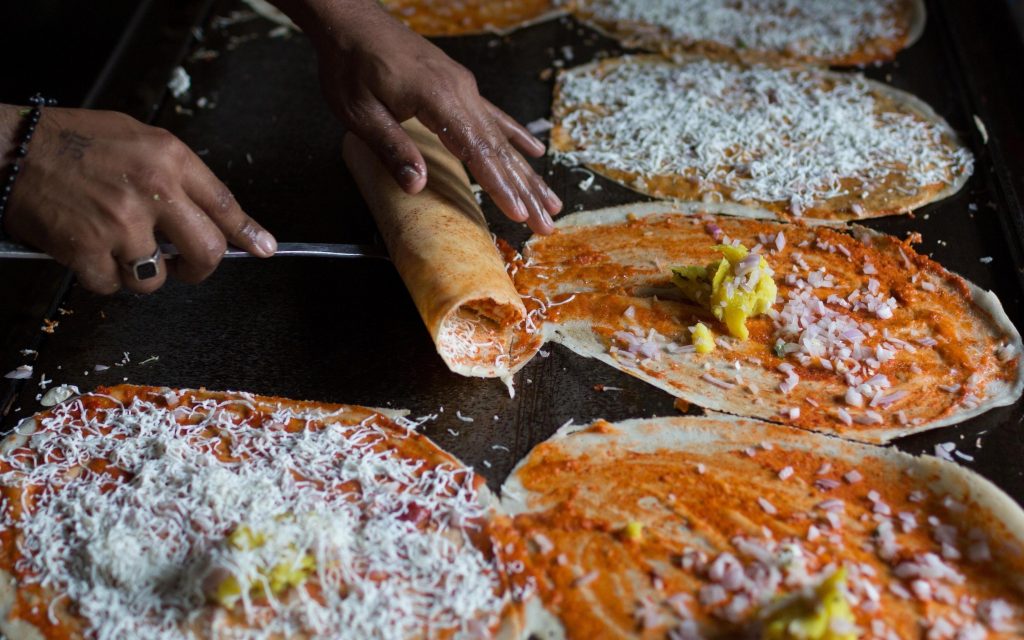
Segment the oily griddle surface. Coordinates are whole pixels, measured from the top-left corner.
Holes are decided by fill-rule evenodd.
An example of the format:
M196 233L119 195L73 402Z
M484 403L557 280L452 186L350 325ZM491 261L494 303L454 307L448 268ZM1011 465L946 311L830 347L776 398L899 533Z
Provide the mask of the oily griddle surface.
M458 377L444 367L403 285L391 265L384 261L285 259L226 261L207 282L195 287L171 282L157 294L145 297L122 293L105 299L72 286L53 317L60 325L43 341L35 367L37 378L23 386L4 427L37 410L38 374L83 389L120 382L254 392L295 398L406 408L413 417L435 415L422 431L487 477L492 487L498 487L518 460L567 421L677 415L671 396L600 363L575 356L560 346L550 346L517 375L514 399L499 381ZM165 96L154 122L173 131L193 147L233 191L246 210L284 241L377 242L374 225L340 158L341 129L321 99L313 51L302 35L269 36L275 25L257 17L225 25L217 18L245 8L238 1L214 2L211 20L205 19L203 42L193 41L183 62L192 79L192 90L179 100ZM916 216L870 221L867 225L901 237L915 230L923 235L922 249L948 268L997 293L1017 326L1021 326L1019 279L1012 277L1014 260L1005 215L1018 215L998 187L997 172L965 108L968 88L956 80L961 71L937 6L922 40L892 63L867 70L866 74L918 95L943 115L974 149L978 160L974 177L960 195L920 210ZM566 18L530 27L506 37L484 36L436 40L449 54L476 73L482 93L523 123L549 116L553 78L541 74L557 60L582 65L600 52L618 52L613 43ZM896 444L909 452L933 452L936 443L952 441L974 461L963 461L1024 503L1024 408L1020 402L962 424L905 439ZM640 197L600 177L586 193L577 186L588 174L556 165L546 158L534 162L571 211L630 202ZM519 246L530 236L527 228L506 220L486 198L483 206L496 234ZM208 60L193 55L200 48L217 53ZM598 391L596 385L621 389Z

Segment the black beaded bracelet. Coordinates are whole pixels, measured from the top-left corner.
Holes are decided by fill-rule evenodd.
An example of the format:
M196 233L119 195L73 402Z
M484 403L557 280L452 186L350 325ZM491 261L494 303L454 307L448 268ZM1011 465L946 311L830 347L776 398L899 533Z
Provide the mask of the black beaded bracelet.
M3 230L3 219L13 188L14 183L22 169L22 161L27 156L29 143L33 136L41 116L41 107L57 105L55 99L47 99L38 93L29 99L30 108L20 113L25 119L26 124L19 141L13 151L14 158L7 169L7 174L0 189L0 240L5 237Z

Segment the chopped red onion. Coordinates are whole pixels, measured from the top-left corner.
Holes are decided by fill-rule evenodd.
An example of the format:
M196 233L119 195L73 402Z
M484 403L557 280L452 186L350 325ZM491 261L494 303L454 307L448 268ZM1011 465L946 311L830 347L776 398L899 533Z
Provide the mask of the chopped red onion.
M904 390L899 390L884 396L876 396L871 402L871 406L879 406L883 408L887 408L892 404L902 399L908 395L908 392Z
M705 231L716 241L720 241L723 235L722 229L716 224L712 222L705 223Z
M1012 606L1006 601L1000 599L984 600L978 604L977 611L979 616L984 623L994 631L1001 632L1010 632L1014 630L1013 626L1010 622L1014 614Z
M831 512L845 511L845 504L843 500L837 499L831 499L822 502L817 505L818 508L824 511Z
M838 481L831 478L820 478L814 481L815 487L824 492L830 491L837 488L842 484Z
M846 404L855 407L861 407L863 404L863 397L857 390L852 387L848 387L844 397Z
M786 245L786 239L783 232L781 230L776 234L774 242L776 250L780 252L783 250Z
M7 379L18 380L24 380L31 379L33 375L33 369L32 365L22 365L17 368L9 372L3 376Z
M701 376L703 380L712 384L718 387L726 390L734 388L736 385L720 379L706 373Z

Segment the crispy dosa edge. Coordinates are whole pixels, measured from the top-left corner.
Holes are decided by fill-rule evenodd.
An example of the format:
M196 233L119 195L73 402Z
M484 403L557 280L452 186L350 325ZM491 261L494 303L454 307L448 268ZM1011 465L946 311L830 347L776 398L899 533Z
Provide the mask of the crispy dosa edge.
M634 63L651 65L662 64L684 65L707 59L694 53L675 56L670 60L655 54L637 54L599 60L561 71L552 97L552 109L554 125L550 138L549 154L572 152L576 145L561 126L562 115L559 106L563 74L570 72L600 69L604 72L613 67L626 63ZM958 147L968 148L944 118L937 114L932 107L914 95L869 78L862 78L870 89L892 100L901 107L928 122L940 127L943 133ZM972 172L956 176L951 183L936 193L926 197L921 197L893 212L866 211L863 215L828 218L816 218L809 215L791 218L811 225L841 225L848 222L908 213L916 209L945 199L957 193L971 177ZM734 201L707 204L721 207L720 212L729 215L780 220L791 220L761 208L756 204L745 204ZM626 183L591 165L583 164L590 170L630 190L645 196L673 202L682 202L675 198L658 196L632 183ZM839 80L861 74L821 69L822 76ZM805 69L809 67L799 65L775 63L760 63L768 67ZM751 66L748 64L729 61L719 61L737 66Z
M973 409L959 408L949 415L921 425L866 429L840 434L842 438L868 443L883 444L904 436L959 423L998 407L1011 405L1019 399L1024 391L1024 346L1020 334L1007 315L999 300L994 294L947 270L949 277L963 280L971 293L972 301L988 318L994 328L1006 335L1018 354L1016 380L1010 385L994 379L988 383L986 397ZM545 323L544 336L546 340L559 343L582 356L598 360L640 379L674 396L679 397L707 409L771 421L777 414L768 407L759 407L748 402L730 401L729 394L723 394L723 401L712 400L705 395L681 393L662 379L647 374L640 369L628 367L612 357L593 333L588 322L573 321L563 324ZM569 214L556 221L556 228L609 225L626 221L628 216L643 217L665 213L677 213L685 215L719 214L724 206L719 204L662 202L643 202ZM880 232L854 225L850 229L876 236L886 236ZM528 253L531 239L523 249Z
M903 49L909 48L918 42L922 36L926 27L927 21L927 12L924 0L913 0L911 21L906 43L904 44Z
M467 376L508 378L511 373L507 358L497 362L460 362L453 358L450 328L461 319L486 323L500 335L502 353L509 354L514 327L525 318L526 310L507 273L460 161L447 151L438 138L414 118L402 125L421 149L427 165L428 181L426 188L415 196L403 191L365 143L350 134L345 137L343 155L375 219L397 269L407 287L442 358L452 371Z
M588 431L589 425L566 424L549 439L536 447L516 465L501 489L501 506L508 515L542 511L548 508L543 495L527 490L518 476L539 447L555 443L564 451L578 457L600 453L608 464L615 464L615 457L660 451L710 451L760 446L765 441L778 447L820 453L840 459L854 461L873 458L918 478L910 481L925 483L934 491L947 493L960 502L968 502L1002 525L1011 537L992 547L1000 553L1024 552L1024 509L989 480L962 466L927 455L915 456L890 448L856 442L792 427L714 412L706 416L688 416L626 420L595 431ZM527 630L546 640L566 638L564 624L536 599L527 608ZM1024 591L1024 576L1016 576L1017 587Z

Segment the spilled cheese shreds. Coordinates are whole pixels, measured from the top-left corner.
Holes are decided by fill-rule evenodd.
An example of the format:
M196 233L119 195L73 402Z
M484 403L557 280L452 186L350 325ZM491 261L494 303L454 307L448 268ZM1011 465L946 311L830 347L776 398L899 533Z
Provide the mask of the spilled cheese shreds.
M606 23L628 22L660 28L672 39L684 45L711 42L731 49L765 51L791 56L833 59L854 54L873 41L899 39L906 36L907 24L898 17L898 3L893 0L742 0L577 0L576 5L582 12Z
M606 65L580 67L563 74L556 110L572 147L556 154L564 163L596 165L646 178L685 176L695 181L703 194L724 186L735 201L784 202L795 216L821 202L838 197L863 198L870 192L886 193L894 188L896 198L915 194L924 186L950 184L973 169L971 153L948 139L947 127L911 114L882 110L875 90L859 75L842 76L811 68L775 68L699 60L680 65L627 57Z
M208 637L257 638L295 637L328 638L343 630L352 637L403 638L453 633L455 637L478 637L495 623L504 605L497 562L476 548L469 537L487 515L475 492L471 470L404 456L387 441L396 437L375 423L376 414L356 424L344 424L343 413L279 407L265 426L252 426L244 416L255 407L247 401L207 400L170 410L140 399L108 410L105 416L87 415L80 399L56 409L29 440L30 453L4 455L8 470L0 476L0 486L42 488L25 512L12 519L11 505L3 502L3 527L20 531L18 570L24 583L37 583L74 605L89 627L88 636L98 640L180 638L186 626ZM231 612L214 605L210 590L230 579L238 598ZM287 573L287 586L308 580L319 588L270 589L271 573ZM106 461L121 471L100 471L96 461Z

